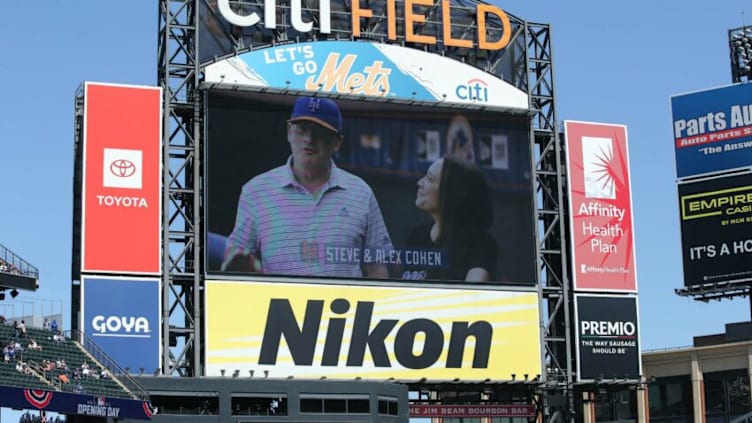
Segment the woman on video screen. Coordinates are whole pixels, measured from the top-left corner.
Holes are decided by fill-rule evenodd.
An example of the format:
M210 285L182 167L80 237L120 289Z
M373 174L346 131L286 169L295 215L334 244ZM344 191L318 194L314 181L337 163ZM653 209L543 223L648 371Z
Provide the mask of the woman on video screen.
M419 180L415 205L430 216L433 221L413 229L409 235L407 245L411 248L430 250L441 250L446 259L442 266L436 266L423 269L411 269L403 275L406 279L458 280L477 282L496 280L498 248L496 242L488 231L493 221L493 211L488 188L482 171L471 163L449 155L434 162L429 168L425 176Z

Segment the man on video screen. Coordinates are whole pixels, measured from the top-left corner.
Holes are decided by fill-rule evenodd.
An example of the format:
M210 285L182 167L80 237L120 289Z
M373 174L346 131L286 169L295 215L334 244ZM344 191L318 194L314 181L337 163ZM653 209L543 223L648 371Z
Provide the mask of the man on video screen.
M371 188L360 178L337 167L332 158L343 143L342 116L336 103L327 98L301 97L296 100L291 116L287 123L287 139L292 153L285 164L255 177L245 184L241 191L234 228L227 240L222 271L319 276L385 278L389 276L385 265L368 261L368 252L375 250L392 250L392 244L378 204Z

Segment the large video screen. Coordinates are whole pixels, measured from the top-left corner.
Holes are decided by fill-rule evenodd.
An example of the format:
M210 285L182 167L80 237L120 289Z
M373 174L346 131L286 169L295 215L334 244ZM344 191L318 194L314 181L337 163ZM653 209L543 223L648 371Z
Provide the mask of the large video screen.
M529 120L527 115L402 104L272 94L211 90L207 96L205 146L206 269L209 274L251 278L260 274L296 277L419 281L531 285L536 282L534 212Z

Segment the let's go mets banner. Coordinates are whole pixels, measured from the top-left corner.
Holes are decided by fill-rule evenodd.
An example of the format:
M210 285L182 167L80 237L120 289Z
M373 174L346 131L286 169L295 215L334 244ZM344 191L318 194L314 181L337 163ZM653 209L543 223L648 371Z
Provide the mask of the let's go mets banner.
M527 94L514 86L479 69L448 57L390 44L343 41L322 41L258 49L220 61L206 67L206 82L246 86L265 87L354 95L390 99L400 99L500 107L510 109L527 110L529 106Z
M161 273L161 150L161 88L153 87L112 85L86 82L85 87L82 228L82 272L156 274Z
M416 380L423 378L434 380L511 380L514 373L521 379L526 373L531 379L541 373L541 358L538 296L535 292L371 286L356 286L286 283L206 281L206 374L212 376L237 370L275 378L375 379Z
M565 121L570 215L570 234L572 253L572 276L574 288L580 290L633 292L637 291L629 164L626 126L620 125Z

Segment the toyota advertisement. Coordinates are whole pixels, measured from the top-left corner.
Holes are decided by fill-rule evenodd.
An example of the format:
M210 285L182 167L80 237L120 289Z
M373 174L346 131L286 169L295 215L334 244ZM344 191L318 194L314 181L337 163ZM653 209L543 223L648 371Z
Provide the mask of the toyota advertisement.
M565 121L567 154L570 239L572 254L572 276L574 288L578 290L637 292L634 231L632 210L628 147L626 126L619 125L569 121Z
M86 82L85 87L82 210L82 272L104 273L158 274L161 270L161 150L161 88L101 84Z
M424 281L528 285L536 284L533 190L528 115L435 108L429 110L406 105L302 95L296 96L214 90L209 93L206 137L207 273L252 279L261 275L380 280Z
M752 173L678 184L679 195L684 277L685 287L717 283L752 281Z
M671 98L677 177L682 178L752 167L752 105L750 101L752 97L752 85L741 83L723 87L672 96Z
M271 378L338 379L356 379L413 381L425 378L431 380L496 381L527 377L532 379L541 374L541 359L538 296L536 292L485 290L416 288L392 286L347 286L328 284L273 282L238 282L207 280L205 293L206 376L219 376L225 371L246 374L251 370Z
M577 381L612 380L639 380L642 374L639 339L638 305L636 296L599 295L575 295L577 358Z
M116 364L124 370L128 368L131 374L138 374L142 369L149 373L160 367L161 328L160 321L160 284L158 279L91 277L82 277L82 321L80 326L86 337L84 344L91 341L113 359Z

